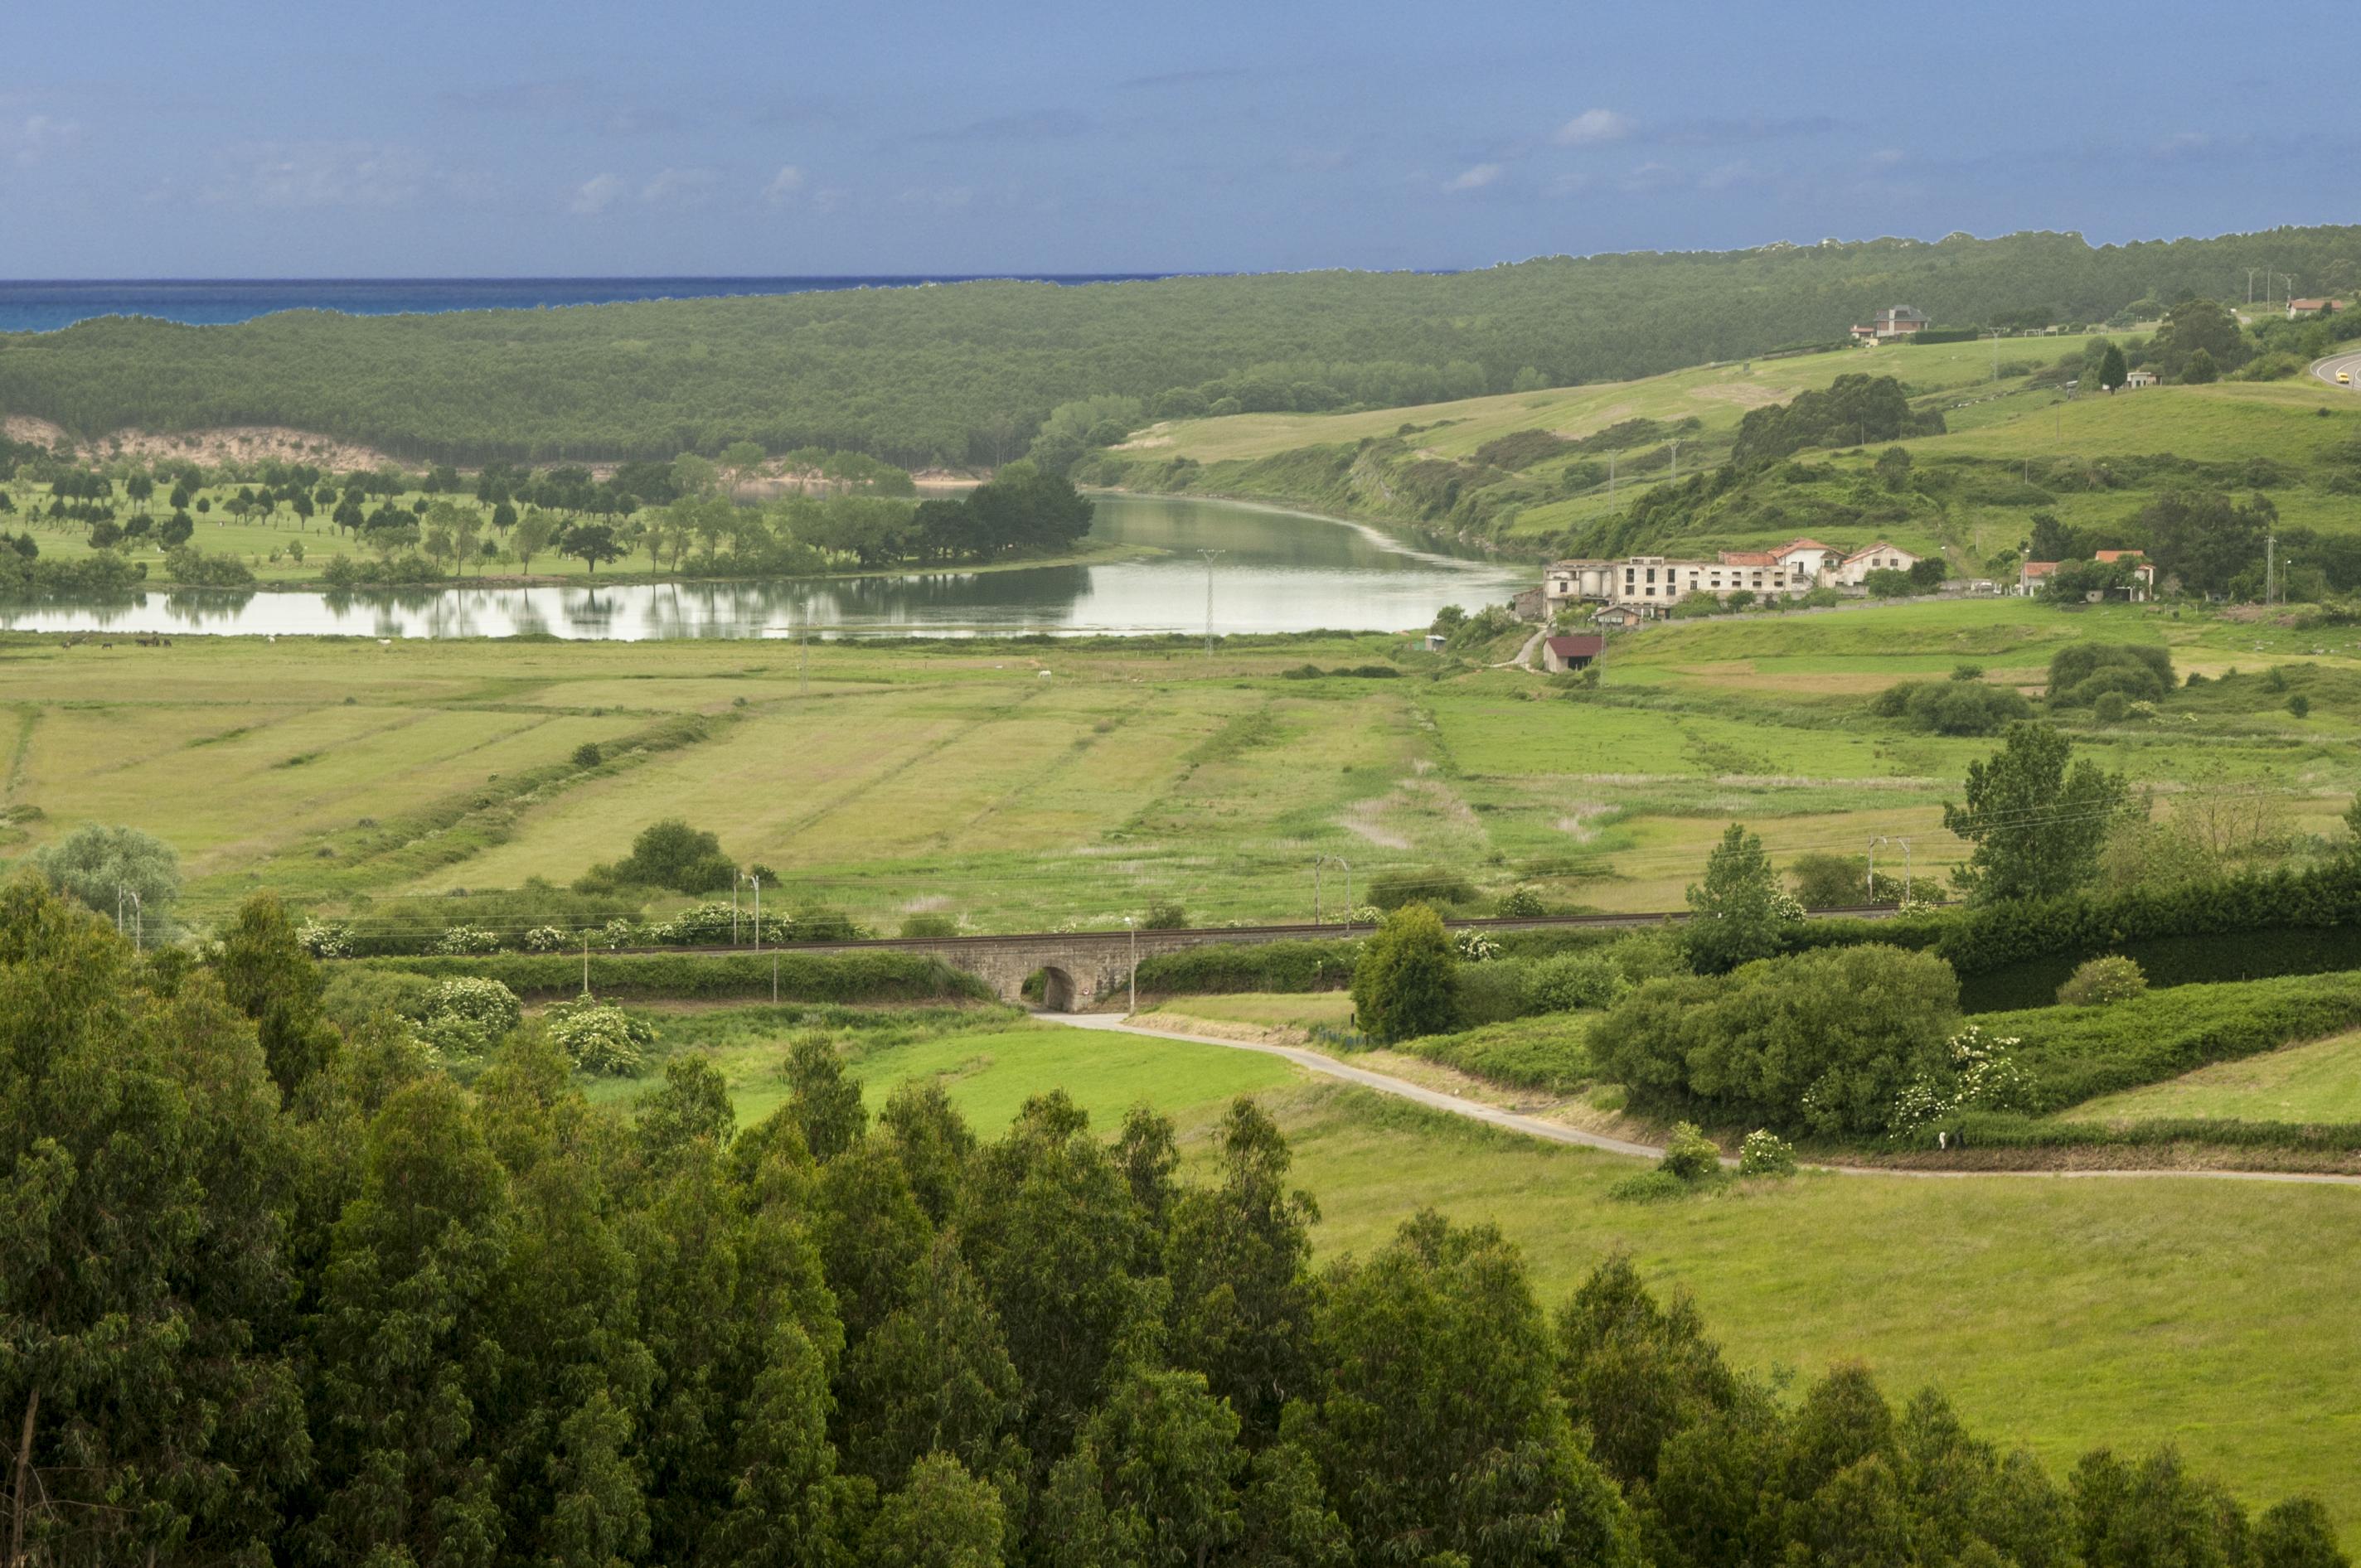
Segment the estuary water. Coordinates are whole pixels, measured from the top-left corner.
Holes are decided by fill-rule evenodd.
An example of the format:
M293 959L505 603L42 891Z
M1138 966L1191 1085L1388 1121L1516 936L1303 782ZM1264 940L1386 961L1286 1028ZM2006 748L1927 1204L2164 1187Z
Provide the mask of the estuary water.
M1398 630L1425 626L1443 606L1499 603L1533 582L1533 571L1410 549L1366 527L1272 508L1189 498L1099 497L1092 536L1116 545L1160 551L1150 558L1113 563L840 579L433 588L324 594L313 591L151 591L108 602L0 603L0 630L56 632L485 637L544 634L567 639L821 636L1139 635L1203 632L1209 624L1215 635L1331 630Z

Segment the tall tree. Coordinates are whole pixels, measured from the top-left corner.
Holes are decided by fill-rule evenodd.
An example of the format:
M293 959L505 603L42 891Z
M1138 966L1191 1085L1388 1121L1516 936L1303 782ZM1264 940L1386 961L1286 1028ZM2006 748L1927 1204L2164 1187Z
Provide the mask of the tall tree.
M1800 908L1782 886L1758 836L1732 822L1709 855L1703 882L1687 887L1686 897L1692 915L1681 930L1681 938L1694 966L1702 973L1720 972L1780 951L1787 927L1801 915Z
M2003 749L1987 760L1970 763L1962 805L1944 804L1944 827L1974 846L1966 862L1954 872L1954 880L1974 903L2056 896L2080 889L2094 876L2102 846L2113 826L2134 808L2124 776L2106 772L2087 759L2069 765L2072 744L2061 729L2037 720L2017 720L2004 731Z

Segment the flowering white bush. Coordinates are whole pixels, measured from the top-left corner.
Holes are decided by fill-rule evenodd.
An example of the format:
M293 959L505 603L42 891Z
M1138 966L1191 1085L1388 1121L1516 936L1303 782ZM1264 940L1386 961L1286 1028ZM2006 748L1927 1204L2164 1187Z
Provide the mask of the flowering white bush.
M656 1039L653 1028L613 1005L598 1003L587 994L574 1002L552 1006L546 1016L551 1036L579 1070L608 1076L636 1076L643 1066L645 1052Z
M1792 1145L1767 1130L1758 1130L1746 1135L1741 1149L1739 1173L1741 1177L1773 1178L1792 1176L1796 1168L1795 1154Z
M637 937L637 927L628 918L618 917L609 921L599 931L598 938L600 945L609 950L617 950L632 945Z
M1902 1134L1950 1115L1968 1111L2008 1111L2027 1109L2030 1098L2031 1078L2009 1053L2022 1040L2013 1036L1987 1036L1978 1025L1971 1024L1947 1042L1948 1071L1939 1079L1922 1074L1898 1094L1890 1123L1894 1132Z
M500 981L478 977L459 977L442 981L432 994L427 1015L448 1014L465 1017L491 1030L496 1035L505 1033L522 1022L522 1006L515 993Z
M1489 961L1499 957L1499 946L1483 932L1472 929L1462 929L1454 934L1454 941L1459 959L1464 962L1477 963Z
M559 951L570 945L567 933L555 927L543 926L528 929L522 939L522 945L527 952L541 953Z
M351 934L349 927L344 924L307 920L296 932L297 940L308 954L314 959L339 959L351 957Z
M498 951L500 945L498 934L485 928L467 926L454 926L444 930L433 948L434 953L445 956L467 956L488 954Z

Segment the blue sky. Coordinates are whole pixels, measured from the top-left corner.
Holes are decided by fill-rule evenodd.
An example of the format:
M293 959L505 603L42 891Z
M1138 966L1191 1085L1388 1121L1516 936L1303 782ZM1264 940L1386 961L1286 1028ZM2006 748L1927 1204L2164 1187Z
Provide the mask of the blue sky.
M2264 13L2156 0L1928 6L1839 4L1399 4L1392 0L1202 0L1194 5L624 3L77 0L12 7L0 52L0 277L741 274L1467 267L1547 254L2048 227L2114 241L2352 219L2358 117L2348 67L2361 22L2350 2L2279 4Z

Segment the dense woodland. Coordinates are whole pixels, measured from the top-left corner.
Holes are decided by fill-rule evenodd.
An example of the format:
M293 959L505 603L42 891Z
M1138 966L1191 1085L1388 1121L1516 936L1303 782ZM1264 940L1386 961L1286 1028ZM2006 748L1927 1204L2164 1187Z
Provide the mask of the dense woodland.
M1324 272L1073 286L993 281L786 296L373 318L293 312L236 325L196 327L113 317L50 334L0 336L0 410L51 419L83 437L130 425L165 431L274 422L376 444L408 460L655 459L751 438L774 453L807 444L865 451L898 463L996 463L1022 453L1058 404L1104 395L1137 399L1154 413L1389 406L1515 389L1629 378L1805 343L1829 343L1877 307L1910 302L1948 325L2132 320L2191 293L2226 299L2265 260L2315 292L2349 291L2361 278L2361 228L2322 227L2097 247L2068 233L1772 247L1745 251L1544 258L1459 275Z
M1615 1257L1550 1316L1500 1234L1422 1213L1372 1255L1311 1263L1316 1201L1290 1186L1286 1141L1250 1100L1232 1106L1201 1166L1185 1177L1171 1125L1145 1107L1102 1130L1057 1091L1031 1100L1007 1129L970 1129L934 1081L906 1082L873 1109L823 1033L793 1041L785 1106L741 1131L714 1067L684 1054L629 1119L588 1107L549 1029L513 1021L489 1068L462 1085L391 1019L343 1033L321 1011L322 977L267 895L246 906L210 960L142 955L77 904L25 877L0 889L0 1442L7 1567L126 1563L1058 1565L1931 1563L2340 1565L2324 1511L2300 1498L2255 1515L2165 1452L2087 1454L2063 1480L1968 1431L1936 1391L1894 1405L1860 1366L1786 1387L1730 1367L1687 1302L1659 1300Z

